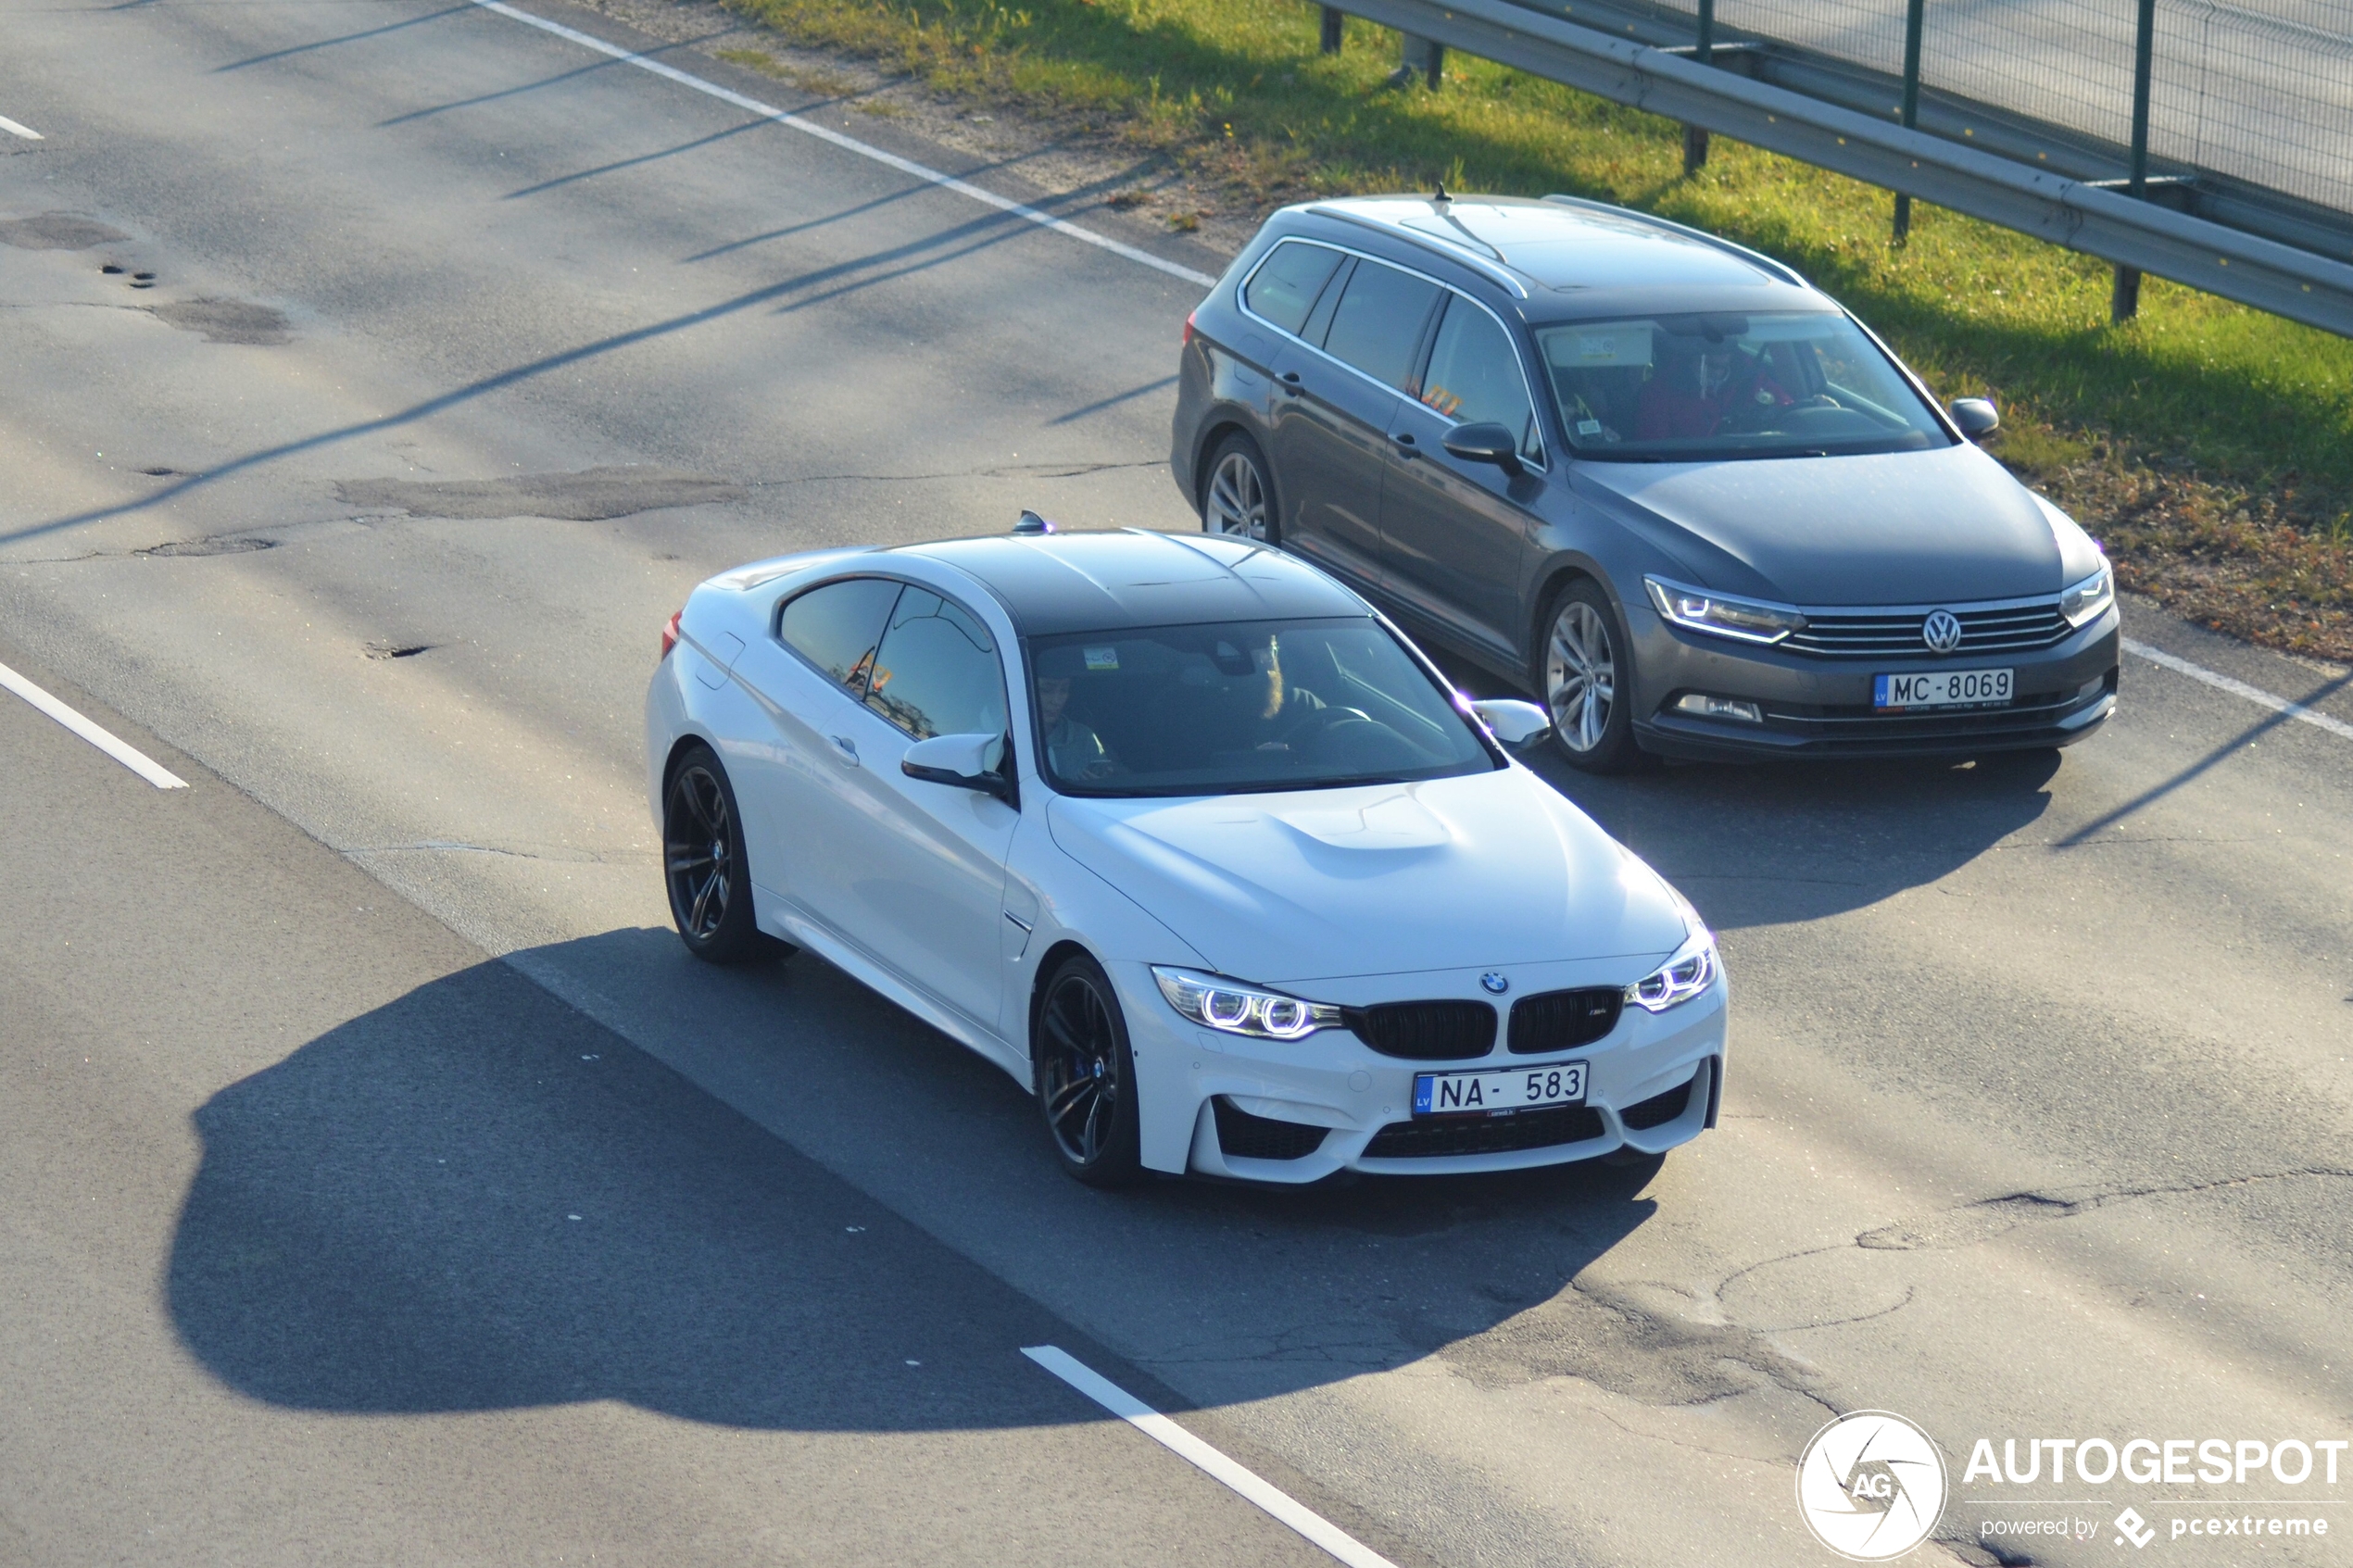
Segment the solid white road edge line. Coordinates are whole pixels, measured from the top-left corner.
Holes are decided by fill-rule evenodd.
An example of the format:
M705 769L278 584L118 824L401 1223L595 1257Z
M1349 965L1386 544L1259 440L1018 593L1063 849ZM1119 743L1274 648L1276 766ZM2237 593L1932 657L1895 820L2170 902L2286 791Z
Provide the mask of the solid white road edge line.
M472 0L481 7L555 35L900 171L1074 239L1204 288L1214 286L1216 279L875 146L829 128L591 35L526 12L497 0Z
M26 702L110 757L160 790L188 788L187 783L4 664L0 664L0 686L16 694Z
M1225 1485L1351 1568L1397 1568L1390 1561L1369 1549L1275 1486L1054 1346L1025 1347L1022 1353L1082 1394Z
M41 134L19 123L5 117L0 117L0 131L4 131L28 140L36 141L44 139Z
M2348 740L2353 740L2353 725L2304 705L2284 699L2238 680L2218 673L2150 646L2127 638L2121 640L2122 649L2140 658L2275 711L2316 726Z

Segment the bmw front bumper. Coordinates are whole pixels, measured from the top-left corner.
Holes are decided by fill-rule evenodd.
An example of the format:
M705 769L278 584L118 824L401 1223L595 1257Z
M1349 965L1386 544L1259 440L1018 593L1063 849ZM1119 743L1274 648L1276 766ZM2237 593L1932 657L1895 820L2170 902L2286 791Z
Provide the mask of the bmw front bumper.
M1114 965L1136 1060L1146 1163L1153 1168L1281 1184L1311 1183L1343 1170L1383 1174L1435 1174L1508 1171L1582 1160L1616 1152L1663 1153L1714 1125L1723 1089L1729 991L1722 974L1702 996L1658 1015L1628 1005L1607 1036L1576 1049L1525 1055L1510 1052L1501 1033L1491 1053L1478 1058L1417 1061L1380 1054L1347 1030L1329 1029L1290 1044L1226 1035L1196 1026L1166 1007L1145 964ZM1554 1115L1539 1110L1466 1117L1416 1117L1412 1111L1416 1073L1538 1069L1575 1060L1589 1063L1584 1116ZM1481 992L1478 971L1286 985L1281 988L1351 1008L1407 999L1502 1000ZM1509 971L1514 997L1623 981L1624 962L1521 965ZM1280 1145L1281 1159L1240 1151L1228 1144L1263 1151Z

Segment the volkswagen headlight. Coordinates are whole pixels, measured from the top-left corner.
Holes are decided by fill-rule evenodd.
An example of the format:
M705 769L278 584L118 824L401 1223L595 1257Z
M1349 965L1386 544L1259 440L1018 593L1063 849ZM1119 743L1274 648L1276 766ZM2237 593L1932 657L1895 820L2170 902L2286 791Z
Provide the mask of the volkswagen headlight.
M1341 1027L1342 1018L1340 1007L1318 1003L1202 973L1155 965L1151 969L1158 987L1172 1008L1188 1019L1218 1032L1257 1038L1289 1041L1303 1038L1321 1029Z
M1705 928L1694 925L1692 934L1666 963L1648 976L1625 989L1625 1001L1654 1013L1663 1012L1704 994L1716 979L1719 962L1712 935Z
M1717 594L1648 576L1643 579L1650 596L1658 612L1676 626L1759 644L1775 644L1806 625L1806 618L1795 608Z
M2115 597L2113 569L2107 561L2103 560L2098 570L2092 575L2066 588L2060 596L2059 609L2071 627L2080 628L2095 619L2113 604Z

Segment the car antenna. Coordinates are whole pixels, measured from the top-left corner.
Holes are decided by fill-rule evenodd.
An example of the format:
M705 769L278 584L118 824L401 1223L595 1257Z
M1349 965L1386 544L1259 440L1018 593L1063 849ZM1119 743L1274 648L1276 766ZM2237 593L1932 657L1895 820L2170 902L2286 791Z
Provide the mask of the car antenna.
M1015 536L1030 536L1051 534L1057 532L1056 525L1033 510L1024 508L1012 531Z
M1435 185L1432 200L1436 204L1448 204L1453 199L1445 190L1441 181Z

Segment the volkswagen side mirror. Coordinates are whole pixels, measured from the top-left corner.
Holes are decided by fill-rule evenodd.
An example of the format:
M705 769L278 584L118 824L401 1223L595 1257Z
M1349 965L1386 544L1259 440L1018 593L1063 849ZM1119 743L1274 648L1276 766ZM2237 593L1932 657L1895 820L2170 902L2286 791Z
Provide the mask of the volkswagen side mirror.
M1522 470L1517 453L1517 440L1507 428L1499 423L1482 422L1459 425L1444 436L1442 445L1448 454L1463 461L1492 464L1503 469L1507 475L1517 476Z
M1998 411L1994 402L1985 398L1958 398L1952 401L1949 409L1952 419L1964 436L1973 443L1982 443L1997 432L2000 426Z
M1002 734L963 734L935 736L912 745L901 759L900 769L905 775L918 780L990 794L1012 804L1012 781L1003 770L1007 738Z

